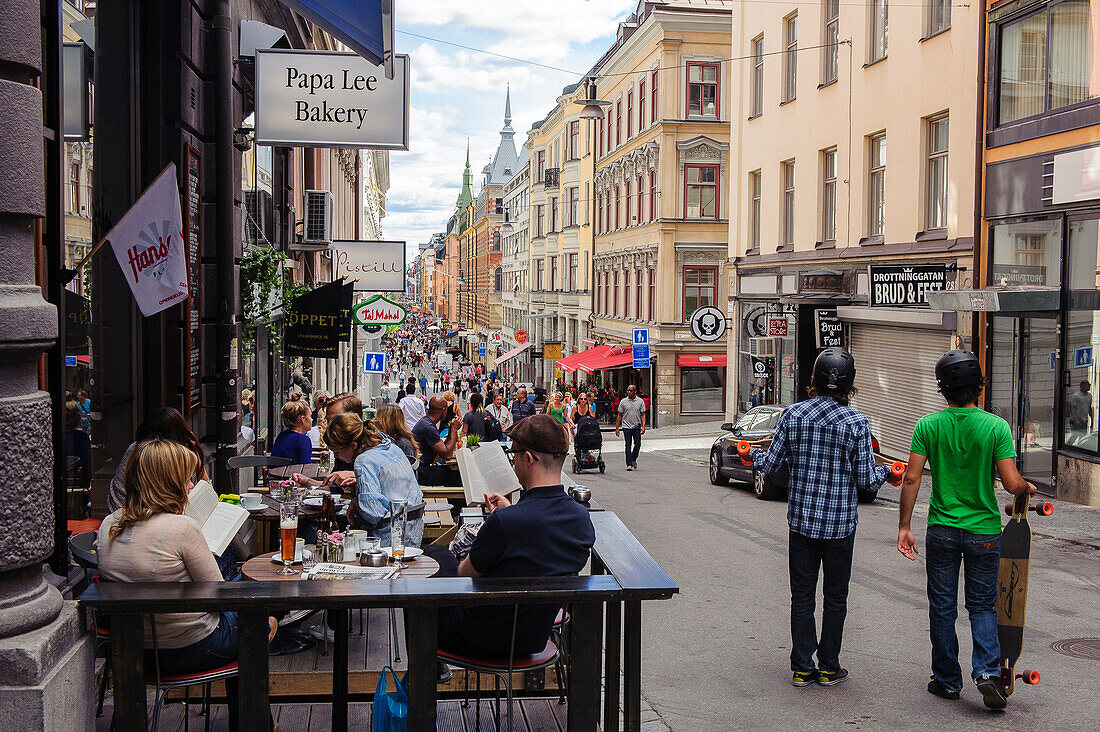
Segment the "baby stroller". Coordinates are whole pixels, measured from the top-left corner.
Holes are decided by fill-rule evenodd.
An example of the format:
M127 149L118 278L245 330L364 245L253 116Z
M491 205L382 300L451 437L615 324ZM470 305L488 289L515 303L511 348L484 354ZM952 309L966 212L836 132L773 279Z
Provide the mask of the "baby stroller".
M577 432L574 439L575 456L573 462L573 473L577 474L587 470L598 469L600 473L605 473L605 463L602 458L602 434L596 417L585 415L577 419Z

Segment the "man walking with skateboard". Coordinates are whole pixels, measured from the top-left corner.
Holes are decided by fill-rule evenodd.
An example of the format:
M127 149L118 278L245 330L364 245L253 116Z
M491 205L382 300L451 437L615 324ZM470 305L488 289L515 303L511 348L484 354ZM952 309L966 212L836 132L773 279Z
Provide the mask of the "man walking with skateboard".
M1015 464L1016 451L1008 422L976 406L985 381L975 354L957 350L942 355L935 367L936 380L949 408L922 417L915 426L900 502L898 551L913 561L918 550L910 525L925 463L930 463L932 482L925 547L933 673L927 691L946 699L959 699L963 681L958 656L958 640L955 631L960 560L964 570L965 606L969 614L973 643L971 675L988 708L1004 709L1008 700L1000 678L996 603L1000 545L1001 518L993 483L994 466L1007 492L1035 494L1036 488L1022 478Z
M789 465L788 491L789 557L793 685L803 687L815 682L827 687L847 680L848 672L839 661L857 521L857 492L878 490L886 479L890 469L875 464L868 418L847 404L854 393L855 366L853 357L843 348L826 348L815 359L810 398L786 409L781 417L768 450L753 449L748 455L756 469L765 473L776 473L785 462ZM815 600L819 568L823 575L823 608L820 642L816 633Z

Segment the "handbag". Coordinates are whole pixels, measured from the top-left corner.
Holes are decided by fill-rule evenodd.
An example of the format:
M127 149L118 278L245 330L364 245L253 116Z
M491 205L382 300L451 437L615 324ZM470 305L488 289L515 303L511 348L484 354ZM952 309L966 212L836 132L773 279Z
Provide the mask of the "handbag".
M408 713L407 674L399 680L391 666L386 666L381 673L374 696L372 708L372 716L373 732L407 732ZM392 688L388 687L392 677Z

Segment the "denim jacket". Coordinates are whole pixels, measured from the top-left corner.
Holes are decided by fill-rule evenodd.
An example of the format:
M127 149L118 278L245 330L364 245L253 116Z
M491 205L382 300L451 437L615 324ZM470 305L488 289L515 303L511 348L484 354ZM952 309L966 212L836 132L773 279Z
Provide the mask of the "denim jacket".
M423 502L423 495L413 470L404 452L388 436L382 435L382 443L358 455L354 462L354 471L356 478L358 515L356 525L364 527L381 539L382 546L391 546L390 513L390 500L405 500L411 508ZM423 535L423 517L408 523L405 545L419 548Z

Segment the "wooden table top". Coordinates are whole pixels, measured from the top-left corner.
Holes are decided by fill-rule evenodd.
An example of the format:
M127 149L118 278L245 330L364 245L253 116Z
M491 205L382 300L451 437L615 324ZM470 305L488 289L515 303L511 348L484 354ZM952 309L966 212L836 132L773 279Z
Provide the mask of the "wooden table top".
M301 578L301 572L293 575L283 575L277 574L284 566L271 560L279 552L269 552L254 557L245 562L240 569L245 579L259 581L274 581L297 580ZM439 570L439 564L433 559L423 554L415 558L403 560L407 567L399 573L398 577L405 578L422 578L435 576ZM308 551L316 551L313 544L305 546ZM353 566L359 566L356 561L342 563ZM296 564L293 568L301 570L301 564Z
M280 518L280 502L276 500L269 495L262 495L261 499L265 509L261 511L249 511L250 516L253 520L263 522L278 522ZM299 507L299 517L304 518L312 518L320 515L321 511L321 507L314 507L302 503ZM337 512L339 513L341 509L338 507Z

